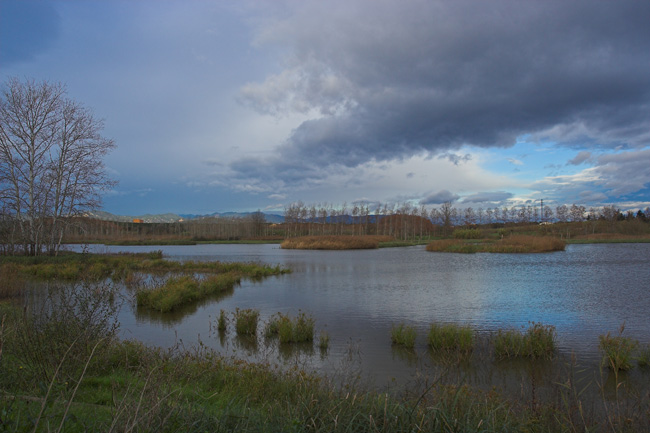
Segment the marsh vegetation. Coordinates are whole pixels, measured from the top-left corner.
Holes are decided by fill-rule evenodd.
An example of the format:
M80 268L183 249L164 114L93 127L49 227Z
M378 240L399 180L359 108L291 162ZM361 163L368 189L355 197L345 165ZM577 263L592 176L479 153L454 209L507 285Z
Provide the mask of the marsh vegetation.
M564 378L552 387L552 398L529 397L524 399L513 399L495 390L482 390L461 382L450 383L441 375L413 385L405 392L381 392L363 387L350 375L343 385L295 368L283 368L266 363L252 363L222 356L202 345L192 348L173 347L165 350L149 347L135 341L117 339L116 305L111 300L112 287L104 283L81 284L49 290L49 308L36 312L0 304L0 363L3 373L0 377L0 421L4 431L178 431L328 431L352 431L356 432L401 431L445 432L450 431L528 431L532 432L611 431L640 431L647 426L647 397L628 395L625 387L617 387L617 396L585 401L580 380L570 369L559 373ZM233 314L238 334L256 335L257 311L239 310ZM270 323L292 323L292 339L296 341L296 328L309 321L309 317L277 314ZM464 333L464 328L443 328L443 334ZM404 333L409 334L408 326L396 326ZM246 323L244 331L239 329L239 322ZM458 349L448 344L449 351Z

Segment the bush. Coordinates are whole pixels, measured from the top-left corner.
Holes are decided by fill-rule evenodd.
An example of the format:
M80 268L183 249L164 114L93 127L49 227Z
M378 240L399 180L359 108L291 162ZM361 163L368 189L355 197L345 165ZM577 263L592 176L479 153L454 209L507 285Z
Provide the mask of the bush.
M391 328L391 338L392 344L402 346L410 349L415 346L416 335L416 331L414 327L410 326L400 323L400 324Z

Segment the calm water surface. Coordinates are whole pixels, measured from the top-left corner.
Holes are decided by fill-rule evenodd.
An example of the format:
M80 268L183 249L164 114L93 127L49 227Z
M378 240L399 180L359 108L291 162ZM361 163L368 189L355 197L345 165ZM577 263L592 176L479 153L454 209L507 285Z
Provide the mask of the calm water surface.
M216 245L141 247L93 247L100 251L122 251L137 252L161 249L169 259L190 260L250 261L282 265L292 269L292 273L255 283L246 281L227 297L190 307L170 316L138 311L129 302L122 308L120 320L123 336L159 346L170 346L181 341L187 346L202 342L225 354L249 359L274 361L279 358L330 374L356 369L380 384L421 373L428 365L425 336L431 322L447 322L470 325L480 333L489 333L500 329L526 326L533 321L556 326L561 355L568 357L572 352L582 362L594 364L599 360L598 336L609 331L613 333L625 322L625 334L645 344L650 343L650 244L568 245L565 252L542 254L462 254L428 253L421 247L350 251L317 251L283 250L277 245ZM262 322L276 312L295 314L305 311L316 319L316 334L325 329L330 336L330 350L324 355L317 348L282 352L259 343L255 345L228 335L219 337L213 329L220 310L232 312L237 308L259 309ZM417 356L391 348L390 331L391 325L404 322L418 329Z

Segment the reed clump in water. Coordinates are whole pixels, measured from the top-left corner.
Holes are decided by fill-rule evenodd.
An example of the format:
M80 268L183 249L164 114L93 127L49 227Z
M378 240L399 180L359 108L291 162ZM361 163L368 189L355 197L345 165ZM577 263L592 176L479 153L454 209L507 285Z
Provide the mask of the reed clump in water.
M315 321L313 317L301 312L294 319L287 315L280 313L275 314L268 322L265 331L265 337L271 337L277 336L282 344L293 343L311 342L314 338L314 329Z
M385 242L394 240L394 238L387 236L340 236L333 235L329 236L305 236L285 239L281 244L281 248L286 249L300 249L323 250L339 250L362 249L374 249L378 248L380 242Z
M259 317L259 311L254 309L241 309L237 308L234 314L235 328L237 335L244 336L255 336L257 332L257 329Z
M391 331L391 340L393 345L401 346L410 349L414 348L415 344L416 336L416 331L414 327L400 323L400 324L392 326Z
M638 341L622 335L625 327L624 323L620 328L618 335L613 336L609 333L599 336L599 347L603 354L602 364L613 371L627 371L633 368L634 355L639 345ZM639 358L641 366L644 364L643 358Z
M521 357L539 359L550 359L554 356L556 348L556 334L555 327L551 325L545 325L540 323L532 322L528 329L524 332L517 330L499 330L493 339L494 351L496 358L500 359Z
M427 336L427 342L429 347L436 352L457 353L461 355L468 355L472 353L474 346L474 333L471 327L452 324L442 324L432 323Z

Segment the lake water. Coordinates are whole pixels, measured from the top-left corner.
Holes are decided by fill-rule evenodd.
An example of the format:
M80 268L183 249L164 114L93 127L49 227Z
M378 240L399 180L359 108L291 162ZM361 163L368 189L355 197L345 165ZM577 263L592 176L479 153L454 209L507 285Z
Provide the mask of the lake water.
M200 341L225 355L252 360L283 361L328 374L362 374L376 384L387 385L395 380L404 381L426 373L435 364L426 350L426 334L431 322L468 324L484 335L499 329L525 327L532 321L556 326L561 358L566 359L573 353L582 364L597 364L599 360L598 336L607 332L617 333L621 324L625 323L625 335L650 344L650 244L612 244L568 245L566 251L546 254L462 254L430 253L419 247L348 251L321 251L283 250L277 245L206 245L194 246L130 247L92 246L98 252L138 252L162 249L167 258L181 260L250 261L282 265L291 269L293 273L256 282L245 281L225 298L191 306L169 316L136 310L130 302L125 303L120 314L122 336L167 348L181 341L187 347ZM274 346L237 339L232 332L220 337L214 329L220 309L233 313L237 309L254 308L260 310L261 326L275 312L295 314L303 311L316 319L316 335L323 329L331 336L329 350L322 354L317 346L286 351ZM419 331L415 354L397 350L390 345L390 328L397 323L412 325Z

